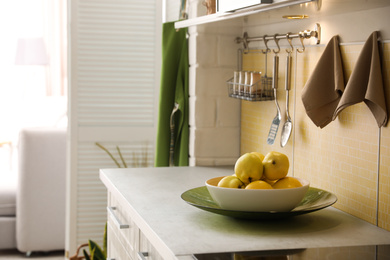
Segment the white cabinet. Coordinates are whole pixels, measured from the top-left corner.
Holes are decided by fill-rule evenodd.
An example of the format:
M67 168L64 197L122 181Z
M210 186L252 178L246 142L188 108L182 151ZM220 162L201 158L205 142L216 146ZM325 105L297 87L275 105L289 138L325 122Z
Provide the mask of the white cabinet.
M149 259L158 260L163 260L163 258L153 245L150 242L142 232L139 232L139 242L140 246L139 250L140 250L138 254L139 258L142 256L149 260Z
M111 222L109 220L107 227L107 237L108 235L107 246L108 252L107 259L123 260L128 259L134 260L135 259L133 254L131 254L131 251L126 250L125 245L127 242L120 239L120 235L117 228L113 226Z
M125 209L124 205L122 205L109 191L108 196L108 209L107 207L108 214L107 235L108 239L107 244L109 255L108 253L108 258L119 260L117 259L136 259L136 255L139 249L139 229L133 221L131 216Z
M108 213L107 230L107 251L108 249L107 259L124 260L148 259L149 260L161 260L163 259L153 245L148 240L133 220L131 214L124 204L119 201L111 192L108 192L108 205L107 209Z

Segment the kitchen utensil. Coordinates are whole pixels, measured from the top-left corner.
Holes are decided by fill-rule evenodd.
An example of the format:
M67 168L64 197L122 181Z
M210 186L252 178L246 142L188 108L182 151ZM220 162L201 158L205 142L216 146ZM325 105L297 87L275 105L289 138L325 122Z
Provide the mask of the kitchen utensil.
M169 162L169 166L174 166L174 154L175 136L175 128L174 115L177 111L179 108L179 104L176 102L175 101L174 107L171 114L170 119L170 132L171 136L170 143L170 151Z
M277 99L278 76L279 58L279 57L276 52L274 58L274 59L272 88L274 92L274 97L277 110L277 113L272 122L269 132L267 140L267 144L271 145L274 143L281 119L281 114L279 105Z
M286 75L285 80L286 100L286 121L283 126L282 131L280 142L281 147L284 147L287 143L290 137L292 130L292 122L289 113L289 91L291 87L291 62L292 58L291 56L291 52L288 52L286 63Z
M324 190L312 187L309 188L299 205L289 212L253 212L229 210L222 209L212 198L205 185L200 187L199 187L188 190L181 194L181 198L190 205L198 208L202 210L221 215L241 219L264 220L273 220L286 218L309 213L323 209L332 205L337 201L337 197L333 194Z

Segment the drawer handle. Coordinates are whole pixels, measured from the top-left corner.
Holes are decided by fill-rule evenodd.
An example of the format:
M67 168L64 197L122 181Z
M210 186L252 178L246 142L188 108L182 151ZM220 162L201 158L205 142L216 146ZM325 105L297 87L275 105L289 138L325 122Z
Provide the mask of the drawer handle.
M120 229L125 229L129 228L129 225L127 224L122 224L118 218L115 214L114 210L116 210L116 207L107 207L107 209L110 214L113 218L117 227Z
M149 256L148 252L138 252L137 256L138 254L138 259L141 260L147 260L145 259Z

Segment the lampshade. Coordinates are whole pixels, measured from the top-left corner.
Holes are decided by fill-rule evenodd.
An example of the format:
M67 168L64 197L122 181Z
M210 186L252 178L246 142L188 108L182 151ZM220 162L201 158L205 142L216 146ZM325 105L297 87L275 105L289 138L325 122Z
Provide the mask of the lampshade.
M15 61L15 65L47 65L49 62L48 56L46 52L45 44L43 38L23 38L18 40Z

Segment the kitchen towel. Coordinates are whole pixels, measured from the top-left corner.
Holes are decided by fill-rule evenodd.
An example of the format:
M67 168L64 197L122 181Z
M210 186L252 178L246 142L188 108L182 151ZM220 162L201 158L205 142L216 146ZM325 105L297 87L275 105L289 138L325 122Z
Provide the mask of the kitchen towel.
M386 124L388 119L386 105L384 88L380 56L379 49L378 32L374 31L370 36L364 45L349 79L343 95L333 116L333 120L338 116L341 111L347 107L358 103L363 102L368 106L375 118L379 127L380 127Z
M188 166L189 162L189 146L188 97L188 77L189 69L188 52L187 29L183 28L177 31L174 26L174 22L163 23L162 42L162 62L159 105L159 110L157 130L155 161L155 166L169 166L171 129L170 131L170 118L175 103L179 103L179 109L175 114L174 118L175 122L175 135L174 158L175 166Z
M334 112L339 102L345 86L342 62L338 36L334 36L328 43L313 72L306 83L301 96L303 104L307 114L316 126L322 128L329 124L333 119Z

